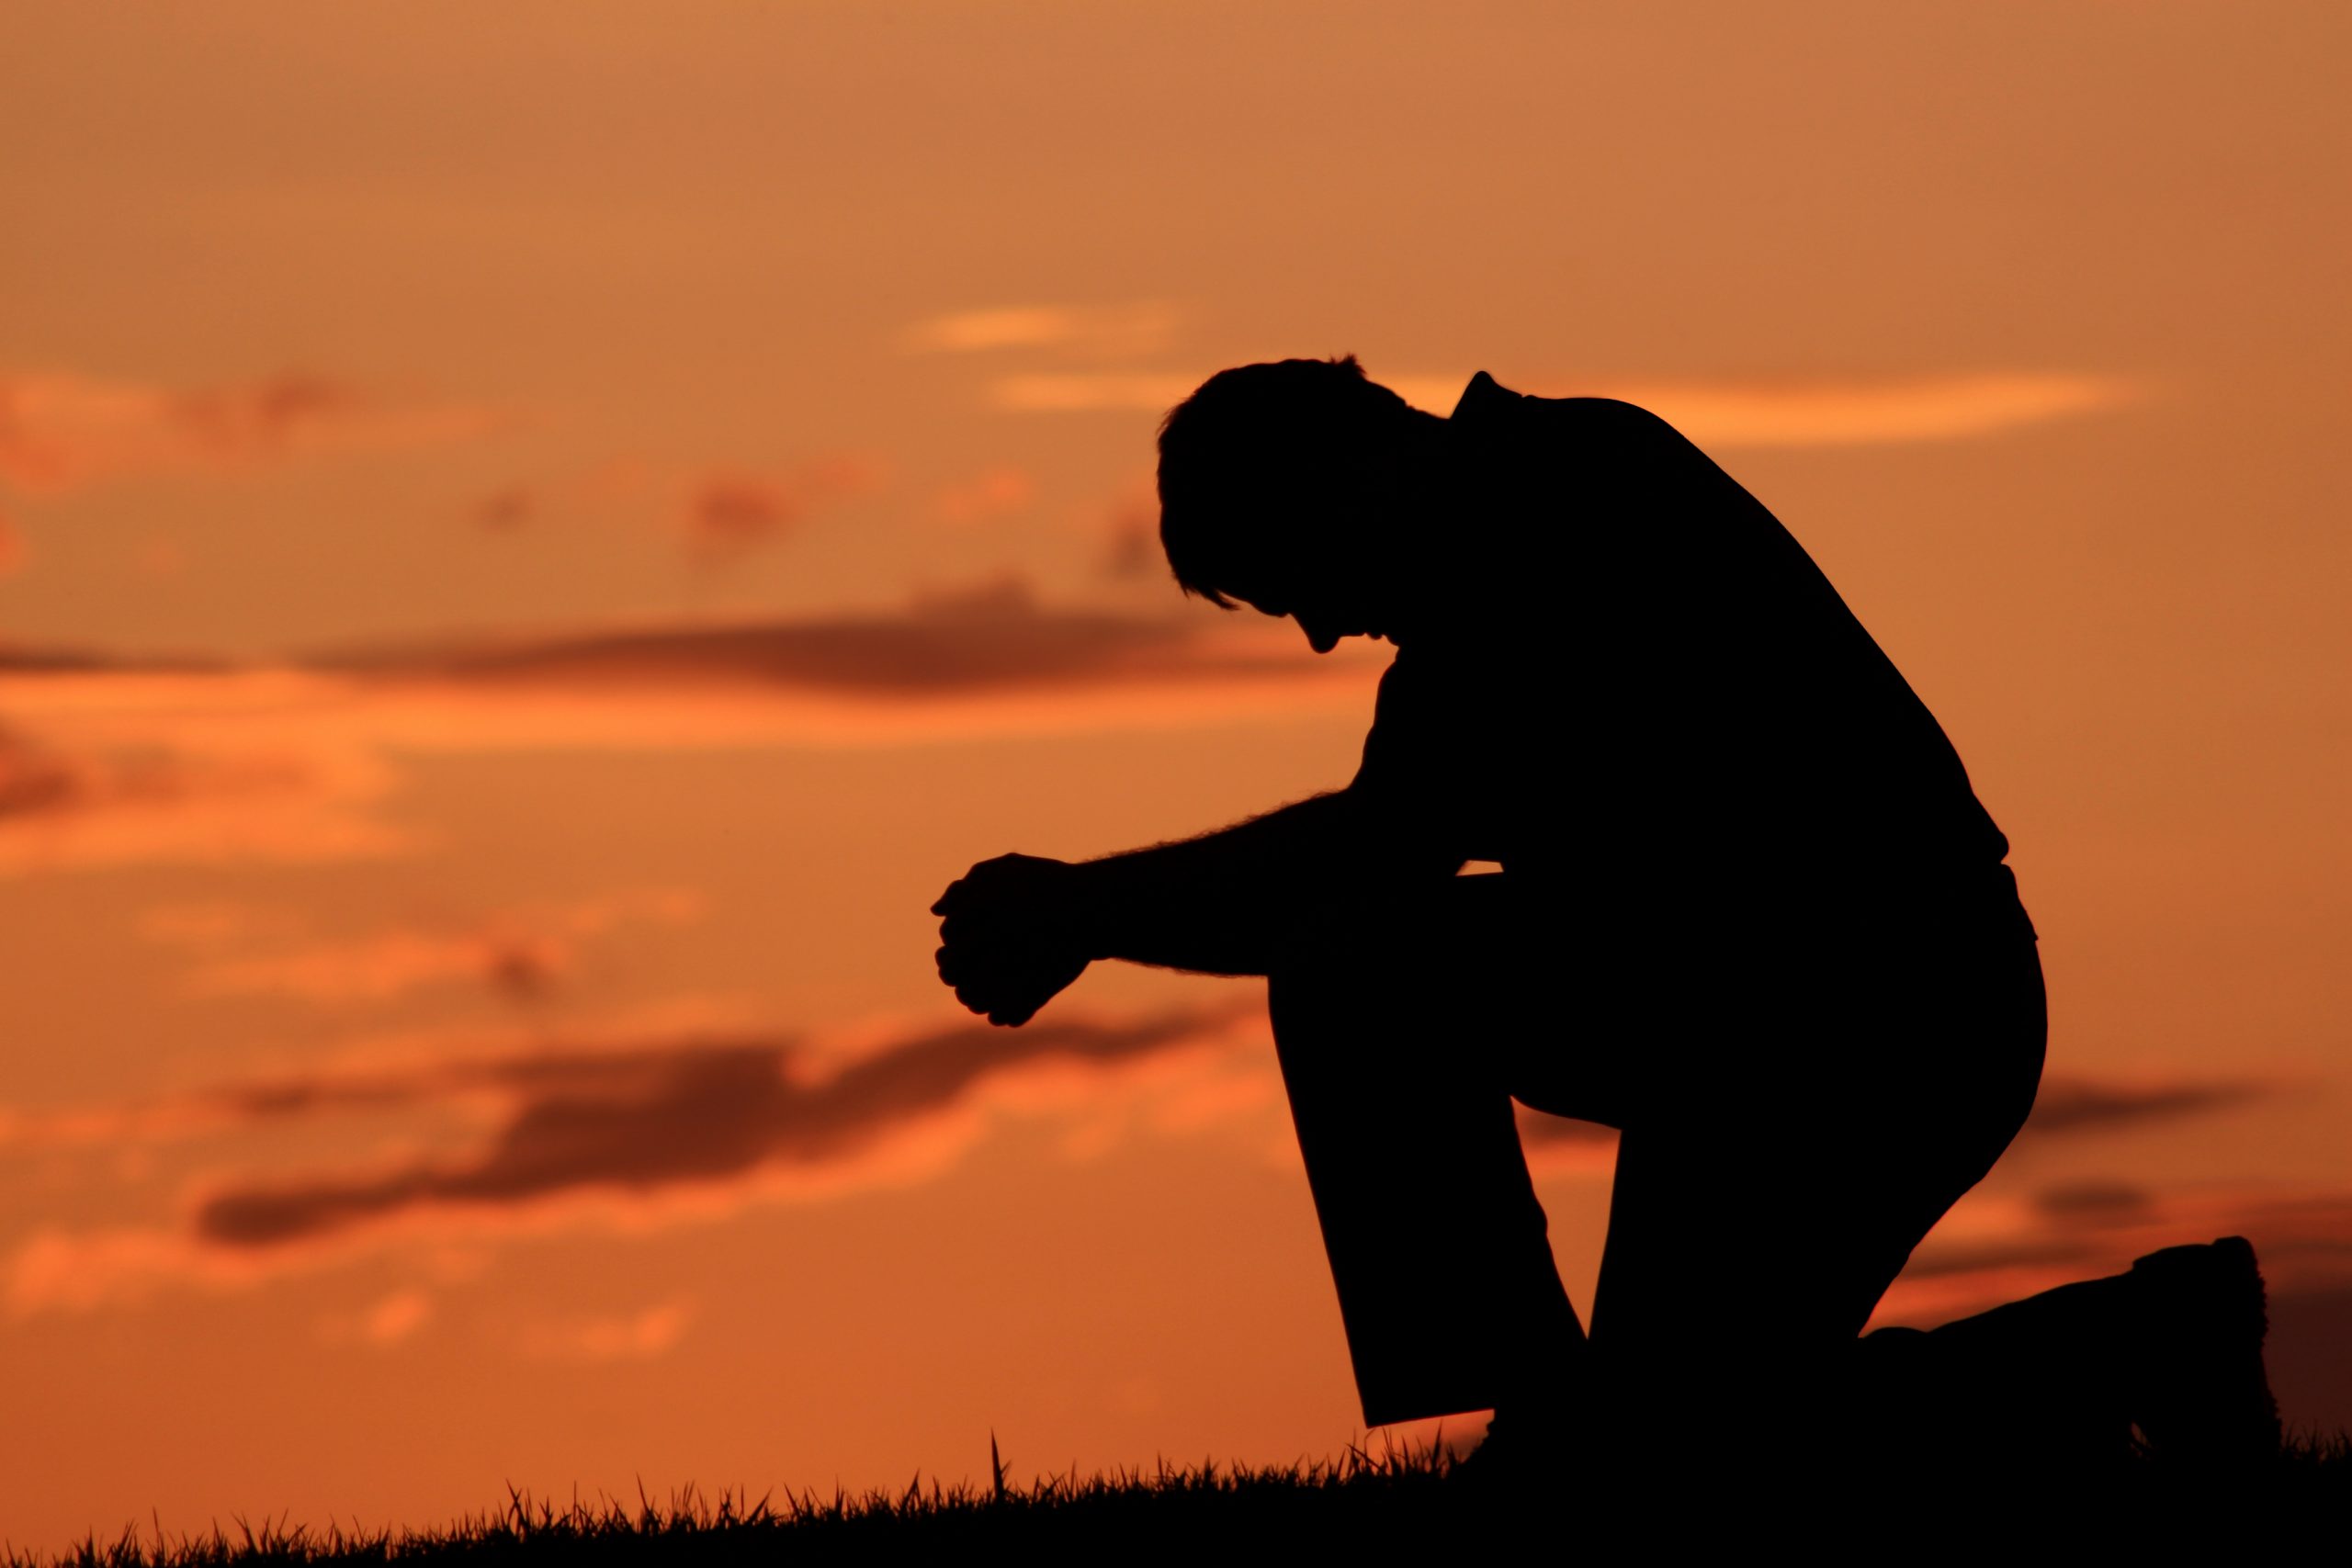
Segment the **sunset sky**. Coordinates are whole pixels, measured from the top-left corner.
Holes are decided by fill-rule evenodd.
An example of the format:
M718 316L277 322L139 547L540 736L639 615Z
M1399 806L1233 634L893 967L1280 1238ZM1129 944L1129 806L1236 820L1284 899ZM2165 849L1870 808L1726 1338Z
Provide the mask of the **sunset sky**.
M1076 858L1197 830L1348 780L1385 649L1315 659L1292 627L1181 600L1156 553L1150 438L1164 408L1225 365L1339 352L1439 413L1479 368L1521 392L1628 396L1674 421L1787 523L1944 723L2000 825L2042 940L2053 1021L2042 1109L1999 1169L1924 1245L1880 1320L1928 1324L2183 1241L2250 1235L2271 1278L2275 1377L2290 1422L2352 1423L2352 636L2345 426L2348 11L2250 0L1794 5L929 0L93 5L11 0L0 57L0 1539L21 1548L261 1514L423 1526L531 1490L869 1485L985 1473L991 1431L1013 1471L1332 1453L1359 1433L1340 1324L1253 985L1101 966L1023 1032L988 1032L937 986L929 902L973 860L1011 849ZM1612 1151L1590 1128L1531 1122L1528 1138L1571 1296L1589 1303ZM1559 671L1564 755L1582 671ZM1722 1280L1724 1321L1767 1280Z

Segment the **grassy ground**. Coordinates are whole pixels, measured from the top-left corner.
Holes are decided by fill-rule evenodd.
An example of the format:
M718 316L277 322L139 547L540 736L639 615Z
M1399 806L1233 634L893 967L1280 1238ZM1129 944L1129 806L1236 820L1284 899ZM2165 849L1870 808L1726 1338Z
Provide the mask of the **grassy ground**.
M1587 1485L1562 1472L1533 1487L1498 1484L1439 1452L1391 1450L1266 1469L1204 1464L1090 1477L1046 1477L1027 1487L915 1480L902 1492L773 1496L554 1503L511 1493L503 1507L430 1531L317 1529L266 1520L172 1540L129 1533L51 1559L0 1550L6 1568L213 1568L385 1563L709 1564L925 1559L966 1551L1156 1558L1212 1551L1351 1552L1385 1561L1408 1553L1506 1549L1533 1527L1569 1543L1668 1549L1710 1541L1824 1545L1844 1537L1860 1549L1931 1550L1968 1540L2054 1547L2070 1535L2107 1551L2133 1540L2180 1550L2203 1537L2238 1551L2267 1539L2285 1548L2352 1523L2352 1441L2342 1436L2294 1440L2274 1467L2232 1478L2190 1474L2141 1459L2098 1477L1945 1476L1862 1484L1851 1476L1823 1476L1766 1495L1741 1481L1754 1472L1736 1456L1696 1454L1677 1461L1671 1486Z

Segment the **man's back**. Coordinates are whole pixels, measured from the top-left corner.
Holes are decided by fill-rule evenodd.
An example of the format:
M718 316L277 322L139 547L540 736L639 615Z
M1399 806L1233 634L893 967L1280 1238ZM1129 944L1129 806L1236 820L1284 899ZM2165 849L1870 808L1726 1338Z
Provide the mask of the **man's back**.
M1859 895L1998 863L2007 850L1939 727L1800 547L1760 504L1661 420L1611 400L1521 398L1480 375L1453 414L1462 478L1443 548L1467 557L1477 590L1410 638L1385 680L1358 789L1454 855L1489 860L1658 919Z

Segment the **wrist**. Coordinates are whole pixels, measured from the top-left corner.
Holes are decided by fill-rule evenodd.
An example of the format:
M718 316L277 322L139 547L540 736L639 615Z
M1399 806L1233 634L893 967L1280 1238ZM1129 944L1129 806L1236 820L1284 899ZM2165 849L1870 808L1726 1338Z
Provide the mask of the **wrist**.
M1071 863L1066 886L1061 924L1068 941L1075 952L1091 962L1111 958L1115 942L1112 934L1118 875L1113 862L1104 861Z

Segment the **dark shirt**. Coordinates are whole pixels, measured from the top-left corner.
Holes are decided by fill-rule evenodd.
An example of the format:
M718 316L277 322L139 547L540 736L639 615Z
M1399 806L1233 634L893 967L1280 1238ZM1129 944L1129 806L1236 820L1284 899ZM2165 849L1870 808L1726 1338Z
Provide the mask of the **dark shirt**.
M1711 913L1749 922L1900 895L1998 864L2008 849L1939 726L1800 546L1763 506L1662 419L1611 399L1538 399L1507 391L1481 371L1451 416L1464 463L1446 558L1472 563L1455 611L1412 631L1383 680L1352 795L1380 818L1380 831L1440 864L1484 859L1634 919L1679 921Z

